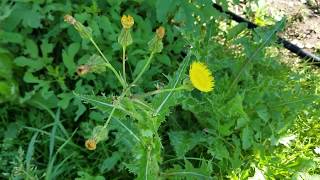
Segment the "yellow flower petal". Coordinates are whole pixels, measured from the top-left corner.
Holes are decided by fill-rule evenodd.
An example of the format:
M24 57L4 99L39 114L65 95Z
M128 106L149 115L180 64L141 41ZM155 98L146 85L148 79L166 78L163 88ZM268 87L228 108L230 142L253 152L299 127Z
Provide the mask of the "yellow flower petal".
M197 89L203 92L209 92L213 90L214 84L214 77L213 77L211 72L208 68L207 65L201 62L196 61L192 63L190 67L189 74L192 85Z
M123 15L121 19L121 23L123 27L123 28L128 29L129 29L133 26L134 22L134 20L132 16L128 15L129 16Z
M95 150L96 148L96 144L97 146L96 142L97 143L95 139L89 139L85 141L85 145L88 150Z

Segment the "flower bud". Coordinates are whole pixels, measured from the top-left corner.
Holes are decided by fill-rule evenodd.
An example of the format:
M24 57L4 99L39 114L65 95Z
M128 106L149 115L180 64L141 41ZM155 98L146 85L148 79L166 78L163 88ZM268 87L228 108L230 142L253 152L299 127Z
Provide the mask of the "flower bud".
M80 65L77 69L77 74L80 76L82 76L86 74L90 71L90 66L86 65Z
M85 147L89 150L95 150L96 149L96 145L97 143L95 139L89 139L85 141Z
M118 38L118 42L121 46L126 47L132 44L133 41L131 35L130 30L128 29L123 28Z
M163 38L165 34L165 28L161 26L156 30L157 37L160 39L164 39Z
M85 64L78 66L77 70L77 74L80 76L84 75L91 72L100 73L104 72L106 71L106 67L107 65L105 61L101 58L101 56L95 54L91 56Z
M108 139L108 129L102 126L96 126L93 130L92 135L96 141L97 143L101 141L104 141Z
M86 64L89 66L90 66L90 71L93 72L97 73L101 73L106 71L106 63L102 58L101 56L95 54L91 56Z
M134 22L134 20L132 16L128 15L129 16L123 15L121 19L121 23L124 29L129 29L133 26Z
M64 16L64 21L72 25L75 25L76 21L77 22L75 18L68 14Z
M80 36L84 39L91 39L92 37L92 32L91 28L87 27L86 27L75 19L73 16L69 15L65 15L64 17L64 21L74 26L75 29L79 32Z
M156 34L153 39L150 40L148 44L149 48L150 51L154 53L160 53L162 51L163 47L163 45L162 40L165 34L165 29L161 26L156 30Z

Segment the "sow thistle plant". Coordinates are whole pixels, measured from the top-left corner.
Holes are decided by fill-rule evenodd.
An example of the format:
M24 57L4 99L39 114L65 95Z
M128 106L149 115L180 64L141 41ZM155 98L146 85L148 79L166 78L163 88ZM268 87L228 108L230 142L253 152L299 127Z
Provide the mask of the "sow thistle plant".
M145 178L156 179L160 175L159 164L162 160L160 155L162 147L160 137L157 132L159 127L166 117L160 114L165 110L165 105L174 91L191 90L195 88L205 93L213 91L214 85L214 79L212 74L207 65L199 61L194 61L191 65L189 71L189 77L182 82L181 75L186 68L188 61L184 61L178 71L179 73L173 87L160 89L142 94L133 94L133 88L138 85L138 82L151 65L153 57L158 53L161 53L163 48L163 39L165 35L165 28L161 26L157 28L154 37L148 43L149 57L136 77L129 84L126 69L126 61L130 61L127 57L127 48L133 43L133 39L131 35L131 31L134 24L134 20L132 16L128 15L123 15L121 19L122 29L118 38L118 42L122 48L122 73L119 73L104 55L94 40L90 28L83 25L70 15L66 15L64 19L68 23L74 26L82 38L90 41L97 50L100 55L94 55L90 57L86 63L78 67L77 72L80 76L93 72L98 73L104 72L108 69L112 71L122 86L122 91L120 95L114 98L109 98L104 96L82 95L75 92L76 96L89 103L108 114L108 118L103 125L96 126L93 130L90 138L85 141L85 147L89 150L96 150L97 144L107 140L109 131L108 126L111 120L114 119L121 123L134 139L138 142L133 149L131 149L134 159L131 165L127 165L130 170L136 174L140 178ZM133 120L138 132L134 131L121 122L121 119L126 118L128 115ZM152 95L167 94L157 103L151 103L159 100L160 96L154 96ZM190 55L188 55L187 59L190 59ZM181 84L177 88L178 82ZM158 106L153 105L158 103Z

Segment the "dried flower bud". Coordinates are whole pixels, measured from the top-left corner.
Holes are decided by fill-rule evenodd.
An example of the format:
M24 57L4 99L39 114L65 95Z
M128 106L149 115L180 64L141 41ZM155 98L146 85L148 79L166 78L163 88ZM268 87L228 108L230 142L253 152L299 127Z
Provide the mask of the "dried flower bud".
M121 23L123 27L123 28L128 29L129 29L133 26L134 22L134 20L132 16L128 15L129 16L123 15L121 19Z
M90 66L86 65L82 65L78 67L77 70L77 74L80 76L87 74L90 70Z
M160 39L164 39L163 38L165 34L165 28L161 26L156 30L157 37Z
M64 17L64 21L65 21L70 24L74 26L75 29L79 32L80 36L84 39L91 39L92 37L92 31L90 27L86 27L81 23L76 20L73 16L69 15L65 15Z
M148 44L149 48L150 51L154 53L160 53L162 51L163 47L162 38L163 38L165 34L165 30L161 25L156 31L156 35L150 40Z
M95 139L89 139L85 141L85 145L88 150L95 150L96 148L96 144L97 144Z
M75 18L72 16L68 14L64 16L64 21L72 25L75 25L76 21L77 22Z

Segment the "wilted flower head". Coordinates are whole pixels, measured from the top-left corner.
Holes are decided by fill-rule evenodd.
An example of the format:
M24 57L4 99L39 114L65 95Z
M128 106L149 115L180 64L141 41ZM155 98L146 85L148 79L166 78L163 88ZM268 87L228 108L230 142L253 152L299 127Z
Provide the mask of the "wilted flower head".
M163 38L165 34L165 28L161 26L156 30L156 34L159 39L163 39Z
M64 21L74 26L75 29L79 32L80 36L84 39L91 39L92 37L92 31L90 27L86 27L81 23L78 21L72 16L68 14L64 16Z
M72 16L68 14L64 16L64 21L72 25L75 25L76 21L77 22L75 18Z
M88 150L95 150L96 149L96 145L97 143L95 139L89 139L85 141L85 145Z
M90 70L90 66L86 65L82 65L78 67L77 70L77 74L80 76L87 74Z
M123 28L128 29L129 29L133 26L134 22L134 20L132 16L128 15L129 16L123 15L121 19L121 23L123 27Z

